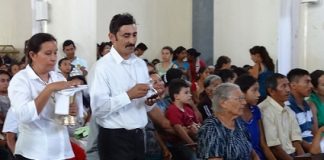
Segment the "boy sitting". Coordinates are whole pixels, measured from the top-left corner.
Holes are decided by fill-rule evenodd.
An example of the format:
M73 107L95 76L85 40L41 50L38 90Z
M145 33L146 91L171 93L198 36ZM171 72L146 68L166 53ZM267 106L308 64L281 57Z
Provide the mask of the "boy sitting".
M172 101L173 101L168 108L166 112L166 116L169 120L171 124L176 132L177 136L170 137L169 142L173 145L169 147L174 159L179 159L183 160L196 159L195 148L195 144L194 139L196 138L196 134L199 126L199 122L192 108L188 103L190 103L192 97L189 86L184 80L180 79L172 80L169 86L169 94ZM187 132L188 128L192 135L190 136Z

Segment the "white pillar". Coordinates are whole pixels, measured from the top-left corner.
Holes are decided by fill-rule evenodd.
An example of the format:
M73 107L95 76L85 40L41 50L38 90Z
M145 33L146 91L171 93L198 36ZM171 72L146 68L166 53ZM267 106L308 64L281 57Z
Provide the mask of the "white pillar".
M296 58L299 54L299 50L298 46L299 42L299 20L299 12L300 2L295 0L281 0L280 14L279 21L278 45L278 56L277 54L278 60L278 72L284 74L284 75L288 73L290 69L292 69L296 64Z

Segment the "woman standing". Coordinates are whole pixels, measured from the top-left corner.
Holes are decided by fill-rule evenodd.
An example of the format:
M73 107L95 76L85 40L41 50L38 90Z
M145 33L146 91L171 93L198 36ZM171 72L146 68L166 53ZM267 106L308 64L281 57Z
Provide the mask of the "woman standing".
M160 76L164 75L170 68L176 68L176 67L172 61L173 51L171 47L167 46L166 46L162 48L161 53L161 63L156 64L155 67L157 71Z
M19 123L19 137L16 144L15 153L17 159L66 159L74 157L69 138L68 132L66 126L61 125L54 112L55 106L55 101L54 92L71 87L72 86L79 85L79 83L74 81L66 81L62 75L53 71L57 58L57 45L56 40L52 35L45 33L38 33L31 37L28 44L28 55L29 65L24 69L17 73L11 81L9 86L8 93L14 113ZM77 107L75 103L71 103L70 106L70 115L76 115L77 111Z
M214 112L212 116L207 118L204 122L204 125L200 129L198 133L198 157L203 159L216 160L248 160L252 159L255 160L259 159L253 149L248 137L245 126L242 122L243 121L237 118L242 115L244 106L246 103L245 98L238 85L227 83L223 83L218 86L215 91L213 97L213 104L212 108Z
M268 52L264 46L254 46L254 47L250 49L250 55L252 60L255 64L254 65L249 71L249 72L254 78L258 79L259 85L260 85L259 90L260 94L260 98L259 102L260 102L265 99L267 95L266 96L265 82L266 78L273 74L275 69L275 67L272 59L269 55Z
M186 80L190 80L191 78L190 72L189 71L190 67L188 61L185 61L185 58L186 60L188 54L186 48L182 47L184 46L180 46L178 47L174 50L173 63L175 64L176 68L180 69L183 73L184 79Z

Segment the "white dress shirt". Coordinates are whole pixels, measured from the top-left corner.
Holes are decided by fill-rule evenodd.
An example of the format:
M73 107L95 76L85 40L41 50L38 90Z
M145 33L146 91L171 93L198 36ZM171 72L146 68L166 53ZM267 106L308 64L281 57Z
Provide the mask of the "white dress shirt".
M144 128L147 123L147 116L146 112L151 108L145 105L144 100L145 102L147 96L140 98L131 100L127 94L127 91L139 83L149 83L149 77L146 63L141 59L132 54L128 60L124 60L114 48L113 46L110 53L98 60L95 67L90 88L91 105L93 113L96 117L96 121L101 127L113 129L122 128L127 129Z
M66 159L74 157L69 138L68 132L66 126L61 125L57 120L54 111L55 103L53 99L56 97L51 96L40 114L37 113L35 103L35 99L45 87L47 83L41 80L32 69L29 65L25 69L17 73L10 82L8 90L8 94L11 102L11 106L18 122L19 137L16 144L15 154L19 154L27 158L32 159L51 160ZM50 71L50 78L48 83L59 81L65 81L65 78L61 74Z
M5 133L9 132L14 133L18 133L18 123L16 118L15 117L15 116L12 111L12 108L10 108L7 113L3 127L3 128L2 132Z

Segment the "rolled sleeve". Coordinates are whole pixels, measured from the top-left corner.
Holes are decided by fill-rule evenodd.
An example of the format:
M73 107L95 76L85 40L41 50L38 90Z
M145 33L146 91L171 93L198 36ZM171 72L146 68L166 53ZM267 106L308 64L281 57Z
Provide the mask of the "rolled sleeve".
M91 106L93 113L97 118L106 118L106 117L122 108L131 103L131 101L127 93L125 92L121 92L121 93L114 96L112 96L111 89L111 87L108 81L109 77L106 75L104 70L100 68L97 67L97 70L95 71L94 78L93 80L90 88Z
M8 95L11 102L11 106L14 114L17 119L18 122L28 123L35 120L39 119L39 116L37 112L35 102L31 95L31 89L26 87L29 86L23 81L19 81L19 79L15 79L11 81L11 82L8 89Z

